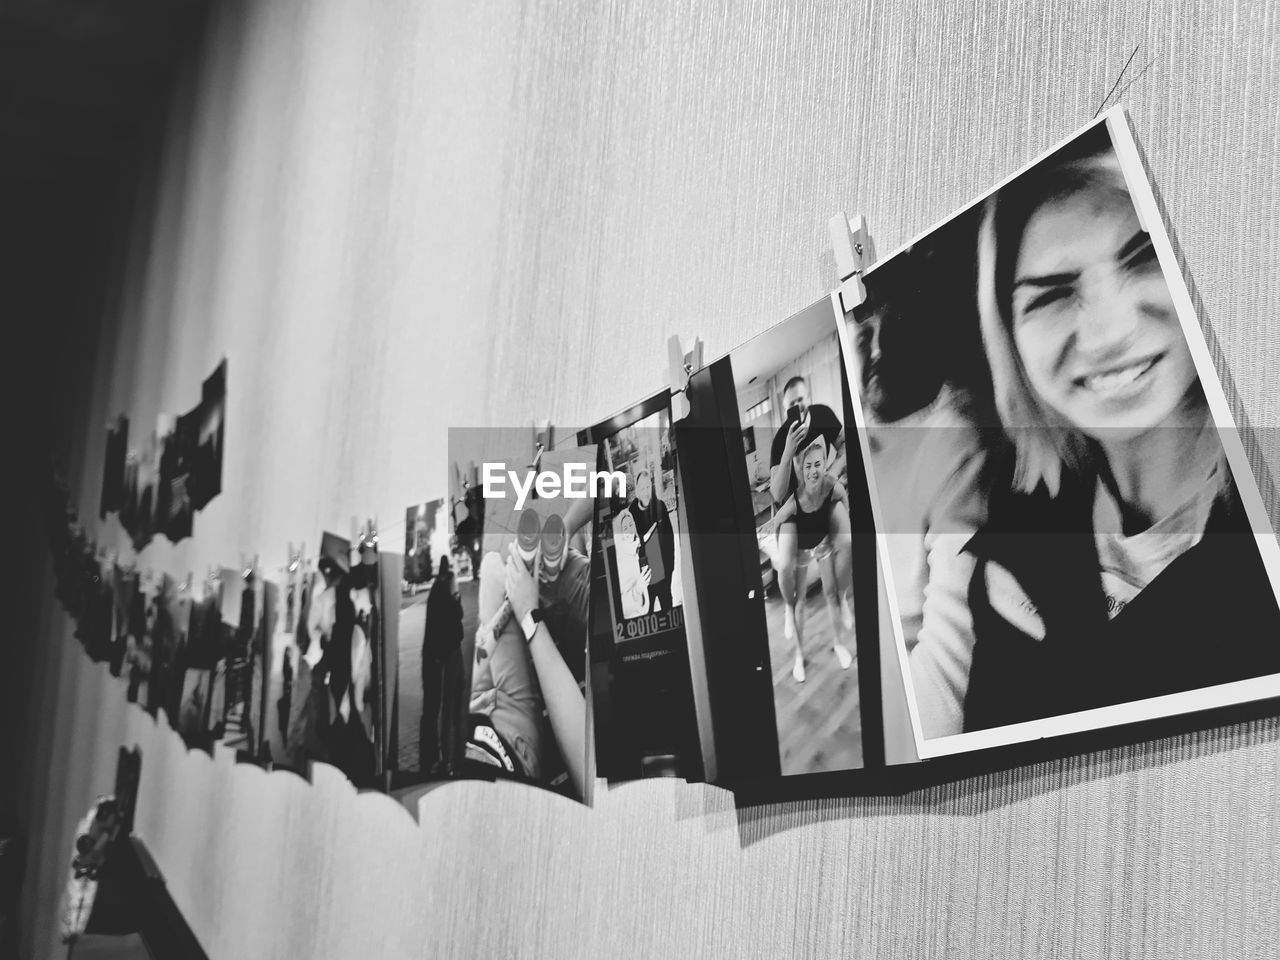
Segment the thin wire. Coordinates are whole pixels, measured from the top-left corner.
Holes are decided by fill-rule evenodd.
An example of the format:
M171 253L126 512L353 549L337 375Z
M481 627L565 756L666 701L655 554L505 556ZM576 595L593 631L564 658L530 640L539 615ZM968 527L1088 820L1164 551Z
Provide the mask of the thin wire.
M1149 70L1153 62L1149 60L1142 70L1139 72L1121 88L1117 95L1117 100L1123 97L1130 87L1145 75Z
M1117 78L1093 116L1096 119L1118 86L1139 48L1139 45L1136 45Z

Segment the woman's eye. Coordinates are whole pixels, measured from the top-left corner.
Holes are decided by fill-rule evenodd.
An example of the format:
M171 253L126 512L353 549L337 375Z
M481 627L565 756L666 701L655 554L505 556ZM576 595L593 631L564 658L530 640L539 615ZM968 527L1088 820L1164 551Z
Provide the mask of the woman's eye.
M1071 288L1064 286L1049 288L1029 298L1024 304L1021 312L1025 315L1047 308L1068 298L1071 294Z

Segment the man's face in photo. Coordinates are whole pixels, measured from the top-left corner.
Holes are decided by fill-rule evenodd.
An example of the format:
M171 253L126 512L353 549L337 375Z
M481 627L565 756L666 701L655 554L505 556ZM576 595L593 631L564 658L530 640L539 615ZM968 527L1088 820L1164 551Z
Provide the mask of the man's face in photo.
M876 416L883 418L891 406L884 383L880 336L885 313L888 308L883 304L879 304L864 313L860 312L855 319L855 346L859 369L858 374L863 401Z
M807 413L809 406L809 394L807 383L801 381L793 384L784 391L783 402L785 411L788 415L794 407L801 418Z
M642 474L638 479L636 483L636 493L637 499L642 507L648 507L652 494L652 482L647 474Z

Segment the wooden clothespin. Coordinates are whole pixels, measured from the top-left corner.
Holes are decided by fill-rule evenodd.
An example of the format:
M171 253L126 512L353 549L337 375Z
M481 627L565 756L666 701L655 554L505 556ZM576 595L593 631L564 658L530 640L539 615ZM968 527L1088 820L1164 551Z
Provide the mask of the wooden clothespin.
M250 559L242 554L242 578L247 582L252 581L258 565L258 558L256 554Z
M190 593L193 586L193 574L189 572L180 586L178 590L182 593Z
M532 461L529 465L530 470L537 471L540 467L541 458L545 452L553 448L554 442L554 429L549 420L532 421L533 437L533 450Z
M851 218L842 211L831 218L829 227L834 254L840 281L839 293L842 310L847 314L866 299L866 291L862 281L862 276L875 260L874 243L867 228L865 219L860 213Z
M690 377L703 367L703 343L699 337L695 337L692 350L684 353L678 334L668 339L668 384L672 397L672 422L686 418L690 412L686 393Z
M290 573L296 572L301 564L302 553L305 545L300 544L297 548L290 542L288 546L288 553L287 572Z
M450 494L451 509L460 504L465 504L467 491L470 486L469 479L461 466L456 461L452 464L453 472Z
M529 471L535 475L541 470L541 461L545 453L554 447L554 429L549 420L533 421L533 451L532 460L528 467ZM528 497L530 501L538 499L536 486L531 488Z
M376 520L373 518L367 518L359 538L359 546L361 550L368 548L376 551L378 542L378 536Z

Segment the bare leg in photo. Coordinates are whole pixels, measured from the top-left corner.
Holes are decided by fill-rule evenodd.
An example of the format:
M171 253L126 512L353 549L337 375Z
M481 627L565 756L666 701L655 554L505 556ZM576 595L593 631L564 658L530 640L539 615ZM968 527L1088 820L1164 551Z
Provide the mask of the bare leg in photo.
M784 605L784 632L787 639L795 641L796 648L795 663L792 674L797 684L805 681L805 667L803 649L804 594L807 578L807 570L798 561L798 532L795 524L788 522L781 525L777 532L777 550L773 560Z
M852 593L851 530L847 499L842 485L837 489L840 493L839 502L833 505L829 518L828 534L835 551L835 569L836 581L839 585L840 620L848 634L852 635L854 624L852 605Z
M843 618L842 613L843 583L838 574L840 550L834 547L817 560L824 597L832 623L833 635L833 651L841 669L848 669L852 662L852 655L847 647L841 641Z
M843 501L832 505L829 537L831 551L822 561L820 565L824 594L832 618L835 640L833 649L842 669L848 669L852 661L852 656L848 648L840 640L842 625L850 643L854 642L853 632L852 595L851 530L848 510Z

